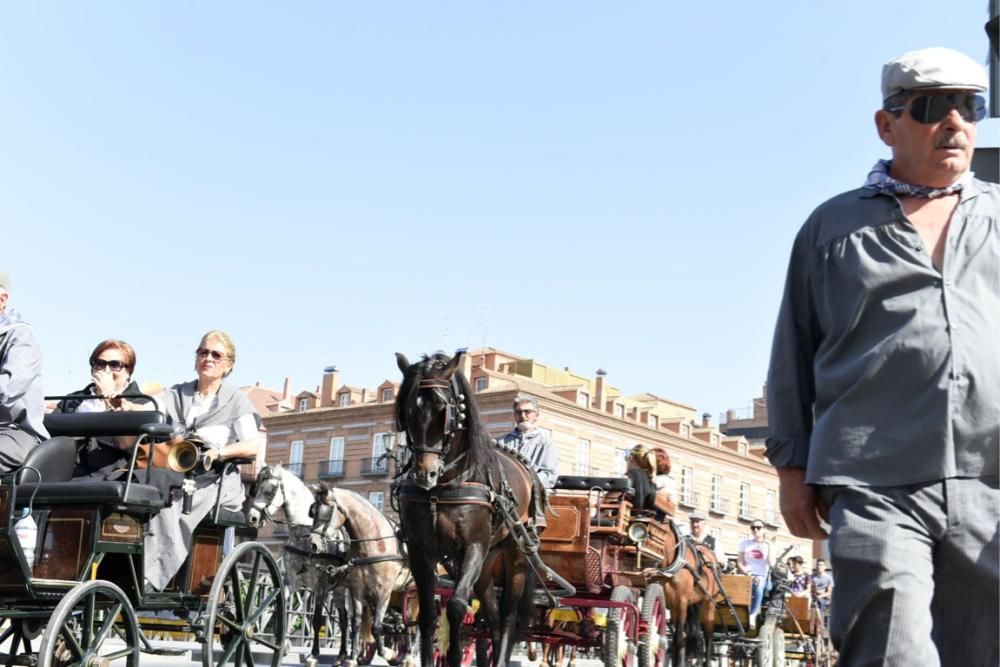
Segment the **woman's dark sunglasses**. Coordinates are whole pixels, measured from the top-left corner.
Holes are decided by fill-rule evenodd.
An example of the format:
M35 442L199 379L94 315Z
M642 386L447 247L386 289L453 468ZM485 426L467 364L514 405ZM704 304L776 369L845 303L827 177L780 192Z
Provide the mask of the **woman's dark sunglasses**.
M200 348L196 350L196 355L199 357L210 357L215 361L221 361L227 358L227 355L217 351L204 348Z
M122 370L126 367L120 360L109 360L97 359L92 362L92 369L98 371L109 369L113 372L117 372Z
M912 118L916 121L923 124L932 124L941 121L955 108L966 122L980 122L986 117L986 102L983 96L972 93L950 93L948 94L920 95L913 98L905 105L888 108L887 110L898 117L903 111L908 110Z

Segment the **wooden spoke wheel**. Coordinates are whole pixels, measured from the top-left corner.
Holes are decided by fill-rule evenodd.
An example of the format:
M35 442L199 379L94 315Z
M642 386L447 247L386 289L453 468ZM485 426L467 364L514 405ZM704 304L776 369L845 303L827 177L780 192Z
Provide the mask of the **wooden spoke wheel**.
M287 618L281 574L274 558L268 549L259 543L249 542L238 545L220 566L211 590L204 628L203 667L231 666L254 667L254 651L261 653L262 664L278 667L282 660ZM217 649L221 652L217 659Z
M635 663L635 657L634 644L637 630L635 614L625 607L614 607L609 610L605 629L602 656L604 663L606 667L633 667ZM626 603L635 605L635 598L631 588L624 586L616 586L612 591L610 601Z
M138 667L140 651L139 632L135 613L125 593L117 585L101 580L92 580L76 586L58 604L45 628L39 650L38 667Z
M641 625L645 627L645 634L639 637L638 663L639 667L663 667L668 664L668 633L667 612L664 591L660 584L652 583L645 589L640 617Z

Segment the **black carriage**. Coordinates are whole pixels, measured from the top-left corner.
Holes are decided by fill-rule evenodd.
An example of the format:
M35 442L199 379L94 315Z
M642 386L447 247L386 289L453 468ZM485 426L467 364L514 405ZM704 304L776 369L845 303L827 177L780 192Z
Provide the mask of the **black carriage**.
M203 644L202 662L205 667L232 664L280 664L285 633L285 602L278 565L268 549L255 541L239 544L223 559L223 539L226 528L247 526L245 514L216 507L192 534L188 559L164 591L146 590L143 577L144 529L151 516L165 506L160 491L135 469L137 446L133 451L126 481L95 481L71 478L76 455L76 440L57 437L34 448L19 470L0 476L0 617L8 623L0 641L10 641L5 663L48 667L56 665L138 665L140 652L175 654L179 651L154 647L143 630L159 629L156 617L160 611L178 617L171 630L193 636ZM83 438L102 436L138 436L140 443L166 442L173 435L160 412L47 414L44 422L51 435ZM16 532L16 522L30 514L38 527L33 562L30 566ZM232 459L226 466L247 462ZM152 617L146 622L136 613Z

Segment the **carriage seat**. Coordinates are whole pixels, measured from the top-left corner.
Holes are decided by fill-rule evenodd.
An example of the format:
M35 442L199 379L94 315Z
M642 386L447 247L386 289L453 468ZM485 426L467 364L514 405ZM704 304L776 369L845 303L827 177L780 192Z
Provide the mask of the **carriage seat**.
M73 413L51 413L44 416L44 426L52 436L67 436L73 438L123 436L138 436L144 432L144 426L151 424L166 424L163 413L155 411L126 411L122 412Z
M589 491L595 488L605 492L627 492L631 491L631 485L629 479L625 477L602 477L580 476L559 476L553 490Z
M25 506L33 499L34 505L114 505L133 512L158 510L163 507L164 502L158 489L153 486L133 483L129 489L127 506L125 502L126 482L108 481L75 480L70 482L57 482L37 484L22 484L18 486L17 505Z

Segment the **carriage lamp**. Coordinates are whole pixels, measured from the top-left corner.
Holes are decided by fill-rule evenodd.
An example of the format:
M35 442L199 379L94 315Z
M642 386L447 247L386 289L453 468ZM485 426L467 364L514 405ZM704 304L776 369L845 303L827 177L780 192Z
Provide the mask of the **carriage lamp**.
M637 543L642 543L648 536L648 528L644 522L635 522L630 524L627 530L627 534L630 540Z

